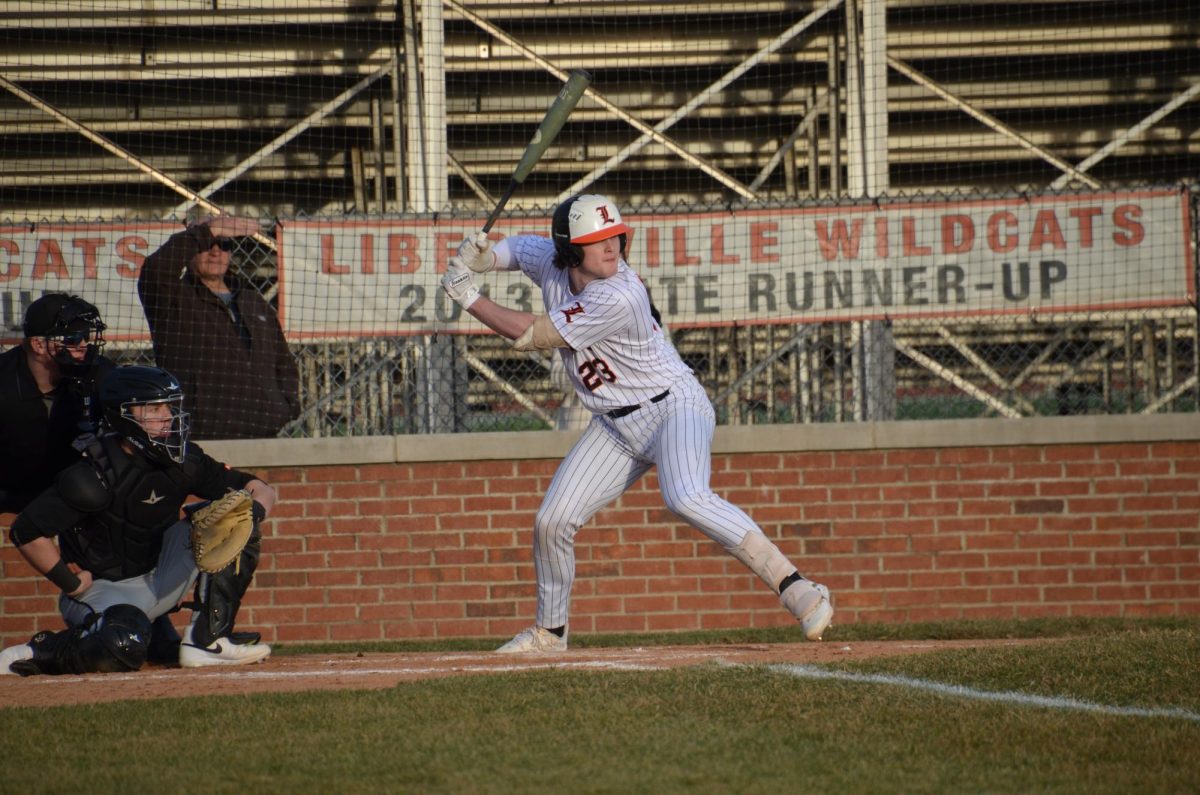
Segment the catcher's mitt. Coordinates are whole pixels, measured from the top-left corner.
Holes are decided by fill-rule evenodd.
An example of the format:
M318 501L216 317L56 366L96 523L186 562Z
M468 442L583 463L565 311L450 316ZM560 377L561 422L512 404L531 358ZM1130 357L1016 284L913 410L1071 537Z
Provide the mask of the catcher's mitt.
M253 532L254 524L251 494L245 490L233 491L190 514L192 526L190 537L193 555L198 568L203 572L216 573L237 559Z

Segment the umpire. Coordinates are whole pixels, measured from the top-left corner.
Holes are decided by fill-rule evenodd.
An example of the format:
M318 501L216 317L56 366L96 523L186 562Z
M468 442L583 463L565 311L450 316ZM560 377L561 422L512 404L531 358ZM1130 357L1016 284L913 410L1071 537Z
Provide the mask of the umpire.
M99 354L104 345L104 325L95 306L77 296L64 293L49 293L31 303L23 319L23 342L0 355L0 513L17 513L50 484L57 473L80 457L71 442L82 432L93 430L95 419L93 395L96 384L115 364Z
M260 661L270 655L270 647L259 642L239 643L232 636L234 620L259 559L261 536L258 526L276 501L273 488L251 474L228 468L188 442L189 430L180 384L169 372L153 367L129 366L114 368L102 381L98 396L102 413L101 435L87 444L83 459L68 468L18 515L10 530L10 538L24 559L62 591L58 607L69 629L59 632L39 632L28 642L0 651L0 674L50 674L137 670L146 661L151 622L171 611L199 577L189 544L190 521L178 519L188 495L215 500L231 490L246 489L253 498L254 532L238 559L216 574L199 578L192 621L184 637L178 660L183 667L248 664Z

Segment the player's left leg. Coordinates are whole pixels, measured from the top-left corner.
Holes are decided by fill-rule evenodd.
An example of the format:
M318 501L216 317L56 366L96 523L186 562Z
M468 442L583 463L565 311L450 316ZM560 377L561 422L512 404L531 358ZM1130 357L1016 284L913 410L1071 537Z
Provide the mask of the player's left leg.
M657 463L660 488L666 507L726 549L732 552L747 534L761 532L756 523L738 507L716 495L710 488L712 439L715 428L715 418L710 404L682 398L667 407L658 426L649 442L649 451Z
M249 540L238 558L219 572L200 576L196 583L194 610L191 624L185 631L179 654L180 665L186 668L225 665L242 665L256 663L267 659L271 652L270 646L259 642L258 633L233 633L234 624L242 600L251 582L261 554L261 533L256 526Z
M778 595L783 605L801 624L805 638L818 640L831 621L833 612L827 588L801 577L797 569L744 511L711 491L711 445L716 423L710 403L682 398L666 407L665 416L652 441L652 448L657 461L660 486L667 507L724 548L757 575Z

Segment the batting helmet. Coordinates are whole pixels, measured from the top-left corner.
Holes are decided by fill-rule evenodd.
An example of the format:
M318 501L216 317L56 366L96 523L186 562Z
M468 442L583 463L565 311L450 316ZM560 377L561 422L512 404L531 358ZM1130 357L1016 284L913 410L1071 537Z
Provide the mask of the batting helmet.
M620 255L624 256L630 228L624 223L614 203L605 196L591 194L576 196L563 202L557 207L553 216L551 234L557 253L556 264L560 267L579 267L583 257L582 245L596 242L620 235Z
M113 431L121 435L148 457L161 463L182 463L185 456L188 437L190 432L189 415L183 411L183 393L178 380L166 370L145 366L123 366L115 368L107 374L101 384L99 396L104 424ZM164 404L169 410L169 423L165 416L160 419L134 415L133 408Z

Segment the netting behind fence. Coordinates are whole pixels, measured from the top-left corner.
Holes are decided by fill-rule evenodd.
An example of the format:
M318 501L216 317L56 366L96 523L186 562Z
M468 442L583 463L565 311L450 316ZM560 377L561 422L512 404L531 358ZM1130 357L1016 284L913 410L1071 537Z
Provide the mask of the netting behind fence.
M553 357L520 353L461 314L437 284L447 256L490 212L568 69L588 69L592 86L496 224L494 237L547 233L552 206L579 191L610 194L633 227L627 258L646 282L676 346L710 393L725 424L1198 410L1195 208L1200 23L1187 2L1010 3L944 2L384 2L367 5L321 2L8 2L0 13L0 264L3 320L15 342L24 306L48 290L74 291L101 307L113 357L182 369L186 386L207 394L208 436L347 435L571 427L581 414ZM491 296L511 307L541 311L537 290L517 274L481 279ZM191 259L202 244L229 239L207 268L231 267L234 299L222 303ZM249 226L171 250L185 220L241 216ZM219 389L223 378L255 389Z

